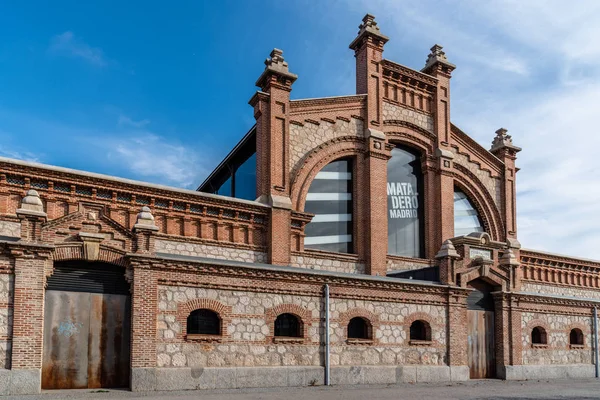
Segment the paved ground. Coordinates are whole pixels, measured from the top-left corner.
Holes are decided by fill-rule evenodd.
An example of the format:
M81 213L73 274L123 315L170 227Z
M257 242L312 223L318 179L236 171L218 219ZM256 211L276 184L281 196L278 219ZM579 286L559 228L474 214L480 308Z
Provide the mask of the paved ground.
M291 388L255 389L167 392L135 393L117 390L103 391L82 390L60 391L49 391L37 396L2 397L1 400L32 400L79 399L130 399L141 398L149 400L164 400L168 399L189 400L195 399L210 400L315 400L414 400L425 399L440 400L485 399L503 400L508 399L542 399L546 400L565 399L600 399L600 380L554 381L540 381L510 382L495 380L471 381L463 383L431 384L420 384L395 386L346 386Z

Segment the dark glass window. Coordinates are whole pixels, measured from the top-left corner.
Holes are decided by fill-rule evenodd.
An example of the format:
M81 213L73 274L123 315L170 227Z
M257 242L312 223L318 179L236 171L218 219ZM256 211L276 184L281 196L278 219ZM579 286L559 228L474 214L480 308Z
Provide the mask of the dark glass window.
M191 312L187 319L187 334L196 334L217 335L221 334L221 322L218 314L213 311L206 309L199 309Z
M298 317L294 315L287 313L279 315L275 321L274 332L274 336L291 337L302 337L301 327L301 323Z
M219 188L216 193L216 194L226 196L232 196L232 179L230 176Z
M547 340L546 331L541 327L536 327L532 329L531 338L532 344L547 344Z
M570 344L573 345L583 345L584 343L584 339L583 332L579 329L576 328L571 330L570 335Z
M388 254L412 257L424 257L423 225L423 179L419 154L402 147L397 147L392 150L392 156L387 165L388 226Z
M466 194L455 188L454 195L454 236L461 236L474 232L484 232L484 230L480 220L478 212L467 197Z
M305 247L328 251L349 253L353 251L352 240L352 161L347 159L333 161L325 166L316 176L309 188L304 211L315 214L315 218L305 227Z
M429 324L426 321L418 320L412 323L410 327L410 340L425 341L431 341L431 332Z
M257 198L256 193L256 153L255 153L247 159L244 163L239 166L235 173L234 180L234 194L236 198L251 200L255 200Z
M371 327L368 321L360 317L355 317L350 320L348 327L348 338L363 339L371 339Z

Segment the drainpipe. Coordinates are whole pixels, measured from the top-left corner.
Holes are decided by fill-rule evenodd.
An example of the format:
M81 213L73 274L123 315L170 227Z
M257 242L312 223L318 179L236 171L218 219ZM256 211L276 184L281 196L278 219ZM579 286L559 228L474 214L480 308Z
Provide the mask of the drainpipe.
M330 385L330 346L329 327L330 323L329 318L329 286L325 283L324 289L325 311L325 369L324 384L328 386Z
M598 347L600 343L598 336L599 332L598 331L598 310L596 305L594 308L594 323L595 353L595 374L596 378L600 378L600 361L599 363L600 357L600 352Z

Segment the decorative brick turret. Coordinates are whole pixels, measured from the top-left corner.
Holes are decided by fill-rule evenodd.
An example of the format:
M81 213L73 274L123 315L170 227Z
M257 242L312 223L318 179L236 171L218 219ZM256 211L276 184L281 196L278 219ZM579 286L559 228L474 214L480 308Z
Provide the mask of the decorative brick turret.
M518 170L515 165L517 153L521 151L521 148L513 145L512 138L503 127L496 131L496 136L493 141L490 151L504 163L504 184L502 190L502 203L504 207L502 210L505 223L506 235L507 239L517 239L516 208L516 174Z
M439 263L439 278L442 283L451 285L456 284L455 261L461 257L456 250L454 246L450 240L446 240L435 257Z
M256 128L257 164L257 194L260 202L268 204L272 207L271 217L267 243L269 247L269 262L279 265L289 265L290 261L291 233L291 214L289 156L289 123L288 118L291 87L298 76L289 71L288 64L284 59L282 50L274 49L265 63L266 67L255 84L262 89L251 98L250 103L254 108L254 115L257 122Z
M153 216L149 207L144 206L137 215L136 222L133 228L133 230L136 236L134 251L138 253L154 253L155 246L154 245L154 233L159 230L155 223L154 216Z
M29 190L26 195L22 200L20 208L15 211L21 222L21 240L32 242L36 242L41 240L41 228L43 223L47 221L47 216L41 198L36 190Z

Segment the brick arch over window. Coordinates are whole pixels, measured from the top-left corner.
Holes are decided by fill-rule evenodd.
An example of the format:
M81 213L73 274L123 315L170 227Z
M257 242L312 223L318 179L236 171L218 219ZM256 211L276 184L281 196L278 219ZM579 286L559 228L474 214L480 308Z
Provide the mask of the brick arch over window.
M430 331L431 341L433 341L434 334L441 329L445 329L441 322L431 317L431 315L423 312L415 312L410 314L404 319L403 323L406 334L406 340L409 341L410 339L410 330L413 322L418 321L423 321L427 323L429 327Z
M186 302L178 303L177 308L177 320L179 321L181 328L177 335L178 338L184 338L187 332L187 321L188 317L192 311L200 309L206 309L215 312L218 316L221 322L220 332L222 337L228 337L227 328L231 320L232 309L233 308L213 299L198 298L189 300Z
M410 124L406 124L406 127L402 126L394 126L386 129L386 136L389 143L396 145L401 145L414 148L422 153L422 158L434 154L434 149L435 137L420 127Z
M454 164L454 186L465 193L479 214L486 232L491 236L492 240L501 241L505 240L504 227L504 223L500 213L492 197L482 183L469 171L460 165Z
M356 159L356 156L364 153L365 147L364 140L361 138L346 136L333 139L321 145L312 151L299 162L300 167L296 170L292 172L292 179L291 198L294 209L300 211L304 210L306 198L310 185L319 171L329 163L338 159L351 157Z
M63 261L79 260L84 261L95 261L108 263L118 265L124 267L128 266L125 256L125 252L111 247L100 245L98 256L97 260L91 260L86 257L83 243L72 244L57 246L53 252L52 257L54 262Z
M370 325L371 329L371 335L370 340L375 344L376 331L379 329L380 323L379 317L375 314L363 308L353 308L339 315L338 322L340 327L343 328L344 334L344 338L348 338L348 326L350 322L353 318L362 318Z
M266 322L269 329L269 334L267 338L268 342L273 339L275 330L274 327L275 321L280 314L289 314L293 315L299 319L301 324L301 337L297 338L301 343L308 338L308 328L312 322L312 313L304 308L294 304L282 304L266 310Z

